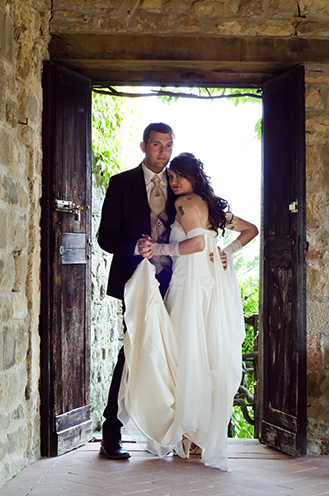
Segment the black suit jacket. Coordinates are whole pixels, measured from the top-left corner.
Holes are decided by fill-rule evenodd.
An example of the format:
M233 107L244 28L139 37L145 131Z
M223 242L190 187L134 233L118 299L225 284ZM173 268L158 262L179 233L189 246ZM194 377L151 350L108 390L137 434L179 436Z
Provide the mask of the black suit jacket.
M113 254L107 290L107 294L123 300L124 284L132 275L142 257L133 255L137 241L143 234L151 234L150 213L143 171L141 164L136 168L123 172L111 178L103 206L98 239L99 245L106 251ZM175 196L168 184L167 212L170 225L174 221L175 213L174 205Z

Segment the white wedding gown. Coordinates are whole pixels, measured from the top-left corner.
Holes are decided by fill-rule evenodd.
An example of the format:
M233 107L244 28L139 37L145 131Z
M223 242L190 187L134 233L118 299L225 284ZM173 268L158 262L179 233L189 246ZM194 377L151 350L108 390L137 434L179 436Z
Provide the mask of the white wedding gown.
M227 426L232 414L233 399L241 381L241 347L244 337L244 321L240 293L231 256L227 255L229 267L224 271L218 253L215 232L199 228L191 230L187 235L176 220L171 229L170 242L178 242L201 234L205 236L206 247L202 252L173 258L173 275L164 302L160 294L153 264L144 258L125 287L125 301L126 307L125 320L127 328L124 339L125 364L119 394L119 418L141 446L162 457L173 448L180 457L186 457L182 444L183 435L202 448L202 462L206 465L229 471L227 460Z

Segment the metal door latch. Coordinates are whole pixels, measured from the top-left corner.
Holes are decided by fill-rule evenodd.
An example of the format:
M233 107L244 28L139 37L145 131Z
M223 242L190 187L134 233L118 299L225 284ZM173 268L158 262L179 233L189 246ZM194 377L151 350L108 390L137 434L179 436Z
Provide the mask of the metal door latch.
M289 204L289 211L292 213L297 213L298 211L298 200L295 201Z
M64 200L60 200L56 199L55 202L55 209L56 211L72 213L73 211L75 215L75 220L80 221L81 215L81 211L85 211L90 209L90 207L86 205L80 205L76 204L73 202Z

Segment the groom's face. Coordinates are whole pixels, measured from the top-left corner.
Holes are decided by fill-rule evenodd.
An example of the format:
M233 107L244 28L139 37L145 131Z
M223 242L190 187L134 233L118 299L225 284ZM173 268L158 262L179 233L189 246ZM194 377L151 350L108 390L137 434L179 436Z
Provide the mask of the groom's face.
M150 137L146 145L143 141L140 145L141 149L145 154L144 162L147 168L149 168L152 172L157 173L161 172L165 168L169 161L172 153L173 147L173 136L169 133L162 133L155 131L151 131Z

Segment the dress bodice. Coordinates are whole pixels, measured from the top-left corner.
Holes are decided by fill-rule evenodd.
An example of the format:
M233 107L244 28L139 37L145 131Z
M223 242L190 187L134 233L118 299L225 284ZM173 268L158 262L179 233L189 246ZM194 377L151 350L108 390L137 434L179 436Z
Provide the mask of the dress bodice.
M195 260L200 272L202 285L214 285L213 272L213 250L216 249L216 232L201 228L193 229L186 234L180 223L176 220L171 226L171 231L169 241L171 243L177 243L189 238L191 238L203 234L205 237L205 247L203 251L193 254ZM187 269L188 259L188 255L182 255L178 257L173 257L172 276L170 286L185 288L185 278Z

